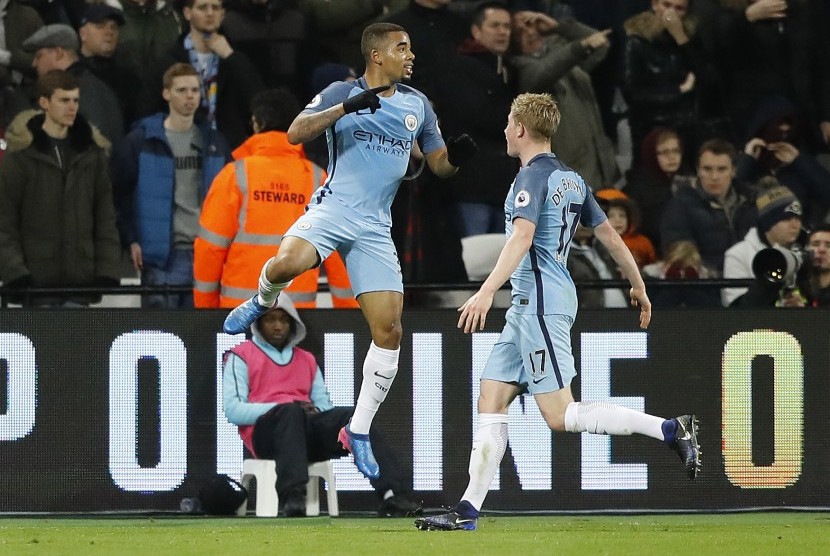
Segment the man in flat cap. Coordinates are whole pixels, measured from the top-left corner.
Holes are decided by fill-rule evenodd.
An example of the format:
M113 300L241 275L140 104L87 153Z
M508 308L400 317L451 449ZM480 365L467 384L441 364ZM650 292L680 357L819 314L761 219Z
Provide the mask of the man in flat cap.
M88 121L100 130L112 144L123 137L125 126L120 104L114 91L104 82L94 75L90 69L80 62L79 53L80 46L78 36L71 26L60 24L52 24L41 28L24 41L22 46L25 51L35 53L32 65L40 77L52 70L66 70L74 76L80 86L80 113Z

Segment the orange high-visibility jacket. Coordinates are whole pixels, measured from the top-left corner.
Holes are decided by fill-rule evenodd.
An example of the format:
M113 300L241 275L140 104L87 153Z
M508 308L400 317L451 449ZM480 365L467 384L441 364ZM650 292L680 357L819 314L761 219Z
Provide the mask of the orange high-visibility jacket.
M194 305L200 308L222 307L233 308L256 294L262 265L275 254L284 234L297 218L303 214L313 192L326 178L326 173L306 158L302 146L289 144L286 133L273 131L255 134L233 152L234 162L227 164L213 181L203 204L200 217L200 229L194 244ZM334 307L357 307L343 262L335 251L324 263ZM287 291L298 308L315 308L319 269L312 269L297 277Z

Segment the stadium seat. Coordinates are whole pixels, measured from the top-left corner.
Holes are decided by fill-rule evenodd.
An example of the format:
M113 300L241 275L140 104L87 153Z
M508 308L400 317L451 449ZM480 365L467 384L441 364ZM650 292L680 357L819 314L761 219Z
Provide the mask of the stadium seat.
M278 495L275 487L277 478L275 461L264 459L244 459L241 482L248 491L252 477L256 479L256 517L277 517L279 502ZM329 516L335 517L339 515L339 508L332 462L328 461L311 463L308 468L309 480L306 487L306 516L320 516L320 506L319 479L323 479L328 483L327 499ZM237 509L237 515L244 516L247 511L247 501Z
M470 236L461 239L462 249L462 259L470 281L480 281L486 279L494 267L506 240L504 233L495 233Z

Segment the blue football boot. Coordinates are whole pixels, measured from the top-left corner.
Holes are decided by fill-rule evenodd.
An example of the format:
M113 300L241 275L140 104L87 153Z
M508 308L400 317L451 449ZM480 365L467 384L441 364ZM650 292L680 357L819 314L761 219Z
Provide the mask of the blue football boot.
M261 306L257 300L259 295L255 295L251 298L235 308L228 314L224 322L223 327L224 332L230 334L238 334L243 333L261 316L268 311L271 307Z
M370 439L368 434L357 434L350 431L347 425L341 429L339 434L338 439L345 449L353 455L355 463L361 473L368 479L375 479L379 477L380 471L372 450Z

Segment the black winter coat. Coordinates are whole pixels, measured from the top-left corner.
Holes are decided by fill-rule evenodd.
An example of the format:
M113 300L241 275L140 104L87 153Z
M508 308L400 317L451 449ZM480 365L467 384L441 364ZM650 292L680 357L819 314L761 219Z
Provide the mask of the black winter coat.
M742 239L757 222L757 212L754 201L754 192L733 182L732 187L739 199L728 213L722 205L707 195L697 186L680 188L665 209L661 225L662 247L664 254L672 243L682 240L689 240L695 243L705 264L718 273L722 273L723 269L724 255L727 249Z

